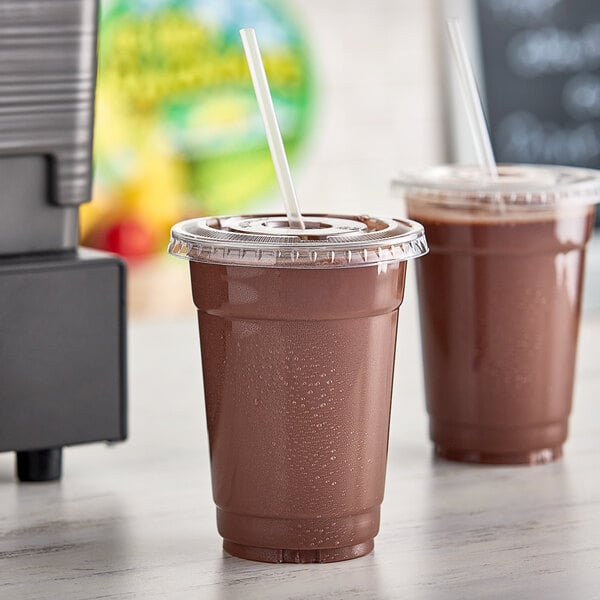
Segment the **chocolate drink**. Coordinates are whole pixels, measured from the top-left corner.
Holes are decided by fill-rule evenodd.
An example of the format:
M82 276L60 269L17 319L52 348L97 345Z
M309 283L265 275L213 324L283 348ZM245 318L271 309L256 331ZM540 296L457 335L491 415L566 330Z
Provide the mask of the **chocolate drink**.
M590 238L594 212L592 206L505 213L434 207L408 196L409 214L425 226L431 252L417 266L417 270L427 406L430 417L430 435L439 456L462 461L496 463L530 463L545 462L561 456L563 443L566 439L572 395L586 243Z
M173 228L170 252L190 259L193 299L198 310L214 501L217 506L217 523L226 551L239 557L270 562L328 562L354 558L370 552L379 527L379 510L383 498L398 311L403 295L407 259L422 255L427 249L421 226L412 222L358 217L306 217L306 230L291 230L284 218L267 216L209 219L186 222Z
M405 263L396 263L380 274L377 267L337 270L296 270L214 265L191 262L193 297L198 308L214 497L217 508L218 528L228 552L246 558L279 562L324 562L355 557L369 552L379 528L379 511L383 497L398 308L403 298Z

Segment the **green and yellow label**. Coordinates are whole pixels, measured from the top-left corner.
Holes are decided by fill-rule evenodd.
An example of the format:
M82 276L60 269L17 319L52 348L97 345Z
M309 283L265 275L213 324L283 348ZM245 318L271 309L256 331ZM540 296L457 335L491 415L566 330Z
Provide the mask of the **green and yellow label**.
M292 17L279 5L262 0L103 0L101 11L95 135L95 201L84 209L84 236L93 244L129 254L144 254L143 248L118 247L118 235L106 236L108 230L126 222L130 229L146 230L145 244L161 251L169 228L176 220L199 215L241 213L274 189L275 177L239 34L239 28L255 26L286 148L292 159L305 138L310 120L313 89L305 42ZM138 241L145 237L139 232Z

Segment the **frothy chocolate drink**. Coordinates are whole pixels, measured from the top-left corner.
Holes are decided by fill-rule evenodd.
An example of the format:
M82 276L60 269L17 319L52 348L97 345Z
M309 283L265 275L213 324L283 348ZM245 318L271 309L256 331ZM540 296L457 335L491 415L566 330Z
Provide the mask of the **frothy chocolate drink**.
M198 308L214 494L219 530L228 551L240 556L277 561L312 562L348 558L369 552L379 528L379 507L383 497L398 308L403 298L405 263L396 263L380 274L377 267L343 270L262 269L191 263L194 302Z
M430 416L430 433L437 455L460 461L506 464L547 462L561 456L571 409L585 254L593 223L593 203L600 194L597 172L561 167L501 166L499 178L491 180L474 167L440 167L403 184L409 215L424 225L432 252L417 265L417 272L427 408Z
M572 396L585 250L593 222L592 207L579 207L559 215L542 213L518 219L504 216L497 220L419 208L418 204L409 203L410 215L425 226L431 251L417 266L427 405L430 416L430 436L439 455L460 460L499 463L543 462L559 457L566 437Z
M314 216L309 218L307 230L291 233L267 218L260 224L224 219L204 225L222 233L216 245L210 242L212 234L193 225L203 244L192 244L189 229L173 234L172 253L204 258L191 262L192 292L198 312L214 500L217 506L217 523L226 551L239 557L270 562L328 562L354 558L370 552L379 527L379 510L383 498L398 311L404 292L406 258L426 252L421 226L412 222L351 217L337 218ZM265 238L253 247L243 232L269 229L270 245Z

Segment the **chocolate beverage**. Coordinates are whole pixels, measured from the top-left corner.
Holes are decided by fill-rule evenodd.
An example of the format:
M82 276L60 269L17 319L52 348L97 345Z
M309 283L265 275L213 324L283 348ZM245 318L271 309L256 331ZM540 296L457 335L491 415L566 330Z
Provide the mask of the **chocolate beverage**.
M190 262L193 296L198 310L213 489L219 531L224 540L224 550L239 557L268 562L328 562L353 558L370 552L379 527L380 504L383 500L398 309L403 297L406 262L336 269L268 268L220 265Z
M492 213L430 207L408 198L409 215L424 224L431 253L418 262L417 269L427 406L430 417L430 435L438 455L455 460L504 464L545 462L560 457L566 437L571 406L586 243L590 238L594 211L590 206L557 210L517 212L497 216Z

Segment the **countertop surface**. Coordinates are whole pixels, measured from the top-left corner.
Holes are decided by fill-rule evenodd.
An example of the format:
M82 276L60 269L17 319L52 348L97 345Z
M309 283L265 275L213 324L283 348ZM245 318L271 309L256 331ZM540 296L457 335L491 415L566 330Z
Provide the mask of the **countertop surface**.
M414 297L409 293L401 312L386 491L381 527L373 554L356 560L326 565L272 565L248 562L224 555L216 528L211 494L196 324L193 318L167 322L134 322L130 329L130 440L110 447L99 444L66 449L62 483L16 484L13 474L13 455L0 455L0 598L36 600L194 598L205 600L232 598L254 599L451 598L600 598L600 312L588 311L582 322L574 412L564 458L557 463L533 467L484 467L433 460L428 439L421 378L417 317Z

